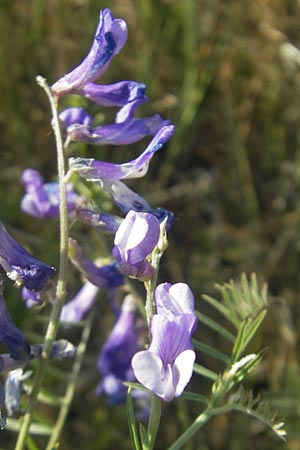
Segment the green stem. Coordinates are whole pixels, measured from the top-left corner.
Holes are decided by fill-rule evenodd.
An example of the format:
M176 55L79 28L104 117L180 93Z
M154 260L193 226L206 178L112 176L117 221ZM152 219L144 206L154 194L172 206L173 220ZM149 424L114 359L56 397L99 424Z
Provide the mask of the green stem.
M76 358L73 367L72 372L71 379L66 390L60 410L54 427L47 445L46 450L52 450L55 446L60 435L66 420L74 395L76 384L77 379L80 371L88 340L89 340L91 330L94 316L94 313L92 313L85 322L84 328L83 329L81 341L77 349Z
M49 323L44 340L44 348L43 353L34 377L32 392L28 403L27 410L23 418L15 449L16 450L24 450L26 441L37 402L38 395L41 387L52 346L57 334L61 312L65 300L68 269L68 222L67 213L66 190L64 179L65 173L64 154L56 101L45 79L39 76L36 81L44 90L49 100L52 114L52 127L54 132L56 144L59 187L60 203L60 256L58 280L56 288L56 299L53 306Z
M208 421L213 414L211 409L208 408L204 411L198 416L194 422L176 441L170 446L168 450L177 450L181 449L198 430Z
M155 312L154 292L156 287L157 283L158 274L160 261L162 254L156 246L156 248L152 254L152 258L151 263L154 269L154 275L149 281L145 282L146 292L146 301L145 308L148 326L150 323L152 317Z

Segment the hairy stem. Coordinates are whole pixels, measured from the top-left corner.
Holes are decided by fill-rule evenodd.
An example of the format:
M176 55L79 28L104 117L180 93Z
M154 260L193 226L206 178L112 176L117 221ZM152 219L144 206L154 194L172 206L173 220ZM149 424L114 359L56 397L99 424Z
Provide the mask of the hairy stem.
M41 387L52 346L57 334L62 307L65 301L68 267L68 223L67 212L66 189L64 179L65 173L64 154L62 138L60 128L56 101L45 79L38 75L37 82L43 89L48 97L51 108L52 116L52 127L54 132L56 144L60 202L60 255L58 279L56 290L56 299L53 305L49 324L46 331L44 342L44 350L33 380L32 392L29 400L26 412L24 416L15 448L15 450L24 450L33 416L36 407L38 395Z

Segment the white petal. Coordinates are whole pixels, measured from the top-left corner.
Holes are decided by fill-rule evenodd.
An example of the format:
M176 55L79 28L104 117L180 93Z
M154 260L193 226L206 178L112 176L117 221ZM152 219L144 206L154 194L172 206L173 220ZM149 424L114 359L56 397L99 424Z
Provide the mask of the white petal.
M175 395L176 397L181 395L184 389L190 380L193 373L193 370L195 358L195 352L192 350L186 350L177 357L175 361L173 370L177 369L179 373L179 379L176 388Z

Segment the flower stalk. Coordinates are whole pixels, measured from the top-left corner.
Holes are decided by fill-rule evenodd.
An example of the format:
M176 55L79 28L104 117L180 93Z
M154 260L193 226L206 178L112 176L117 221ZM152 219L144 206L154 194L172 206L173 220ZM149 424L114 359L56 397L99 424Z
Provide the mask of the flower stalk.
M61 312L66 296L66 289L68 270L68 225L67 210L66 187L64 180L65 174L65 168L63 144L60 128L57 107L57 102L50 89L44 77L38 76L36 81L45 92L49 100L52 116L52 127L54 132L56 144L60 205L59 209L60 223L60 255L58 281L56 288L56 299L53 306L49 323L45 336L43 353L34 377L31 395L29 401L22 423L15 448L15 450L23 450L25 447L30 428L31 423L36 406L39 392L42 385L46 367L51 351L52 346L57 334Z

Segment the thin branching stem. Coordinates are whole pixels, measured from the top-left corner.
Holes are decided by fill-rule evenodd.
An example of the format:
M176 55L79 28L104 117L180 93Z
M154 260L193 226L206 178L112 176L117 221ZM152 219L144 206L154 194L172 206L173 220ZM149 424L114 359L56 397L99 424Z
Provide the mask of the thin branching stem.
M53 96L51 90L46 81L43 77L37 76L37 82L45 92L49 100L52 114L52 127L54 132L56 144L58 176L59 184L60 206L59 210L60 216L60 255L58 279L56 290L56 298L52 310L44 341L44 349L34 377L31 395L28 403L27 410L23 418L15 449L20 450L24 449L36 406L39 392L41 387L52 346L57 334L61 312L66 296L66 289L68 269L68 222L67 213L66 186L64 181L65 173L64 153L57 109L57 104L56 100Z

